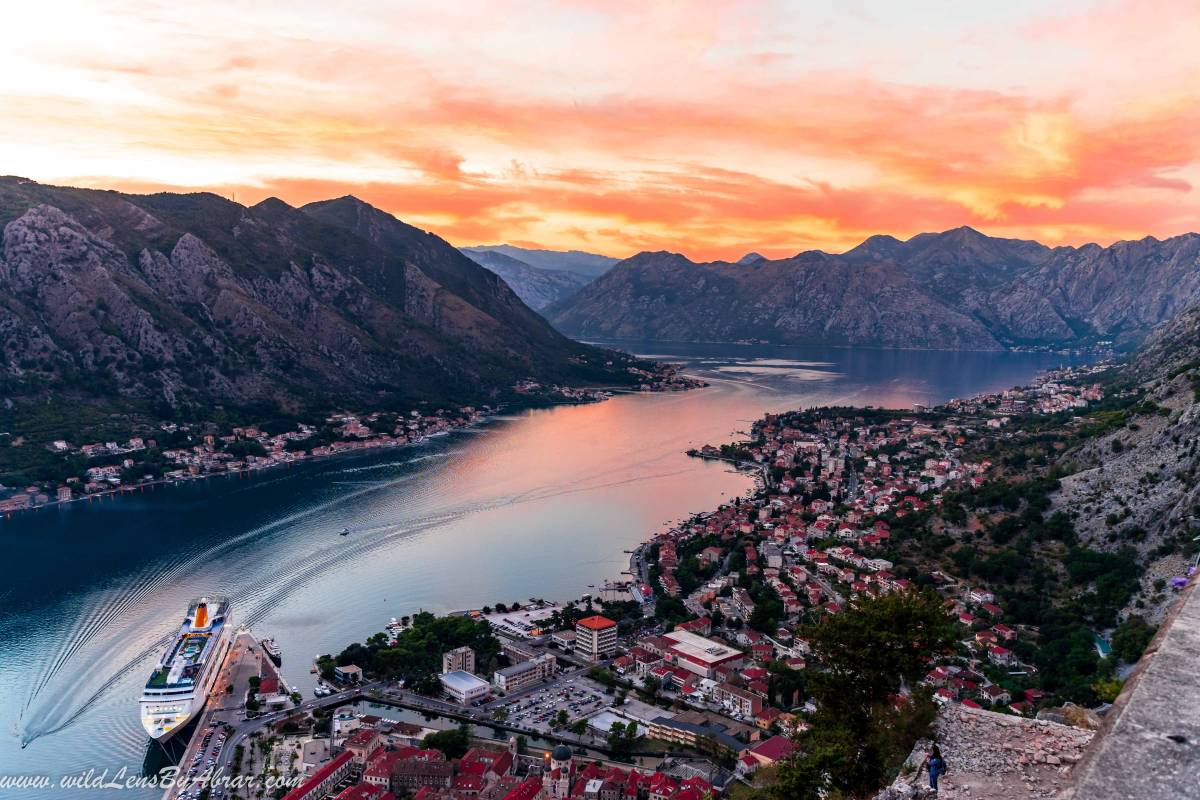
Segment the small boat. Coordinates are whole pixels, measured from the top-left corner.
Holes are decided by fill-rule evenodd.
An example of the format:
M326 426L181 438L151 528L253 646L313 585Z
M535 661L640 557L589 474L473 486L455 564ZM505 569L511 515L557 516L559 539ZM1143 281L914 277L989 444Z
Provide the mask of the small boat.
M277 666L281 666L282 657L281 656L281 650L272 638L265 638L260 641L263 650L268 656L271 661Z
M342 529L340 533L341 536L348 536L350 533L350 529L347 527Z

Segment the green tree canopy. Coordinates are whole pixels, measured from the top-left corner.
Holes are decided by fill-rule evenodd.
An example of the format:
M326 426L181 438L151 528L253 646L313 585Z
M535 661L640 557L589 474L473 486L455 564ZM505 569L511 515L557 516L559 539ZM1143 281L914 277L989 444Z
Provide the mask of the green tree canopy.
M822 796L870 796L909 753L914 742L927 730L935 713L930 691L923 688L905 696L903 688L916 685L934 656L950 648L956 639L957 628L936 591L922 589L862 599L849 610L803 628L800 634L808 639L817 663L810 671L808 686L818 706L810 727L800 738L800 755L782 764L767 794L780 800L814 800Z

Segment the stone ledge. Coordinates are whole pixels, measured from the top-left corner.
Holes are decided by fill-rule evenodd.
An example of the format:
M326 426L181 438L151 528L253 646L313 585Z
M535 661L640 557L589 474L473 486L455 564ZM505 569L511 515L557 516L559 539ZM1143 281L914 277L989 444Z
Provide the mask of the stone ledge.
M934 725L934 736L947 762L948 772L940 782L938 800L973 798L981 800L1049 800L1056 797L1067 783L1072 767L1079 760L1094 735L1092 731L1048 721L1026 718L951 704L940 709ZM878 796L877 800L905 800L927 797L927 777L921 768L930 742L919 741L894 784Z
M1200 599L1195 590L1200 577L1193 577L1178 599L1105 718L1094 742L1077 769L1072 786L1060 794L1061 800L1193 800L1200 795L1200 691Z

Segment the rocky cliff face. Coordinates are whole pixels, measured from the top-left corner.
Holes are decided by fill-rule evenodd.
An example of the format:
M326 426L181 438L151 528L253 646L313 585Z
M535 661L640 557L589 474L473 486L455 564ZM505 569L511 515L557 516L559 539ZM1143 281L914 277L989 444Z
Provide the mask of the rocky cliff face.
M671 254L641 254L620 264L575 296L547 307L547 316L564 332L592 336L634 335L687 340L754 338L783 343L811 342L925 348L996 348L1023 345L1077 346L1108 340L1130 347L1200 296L1200 236L1189 234L1162 241L1151 238L1104 247L1050 248L1035 242L988 237L967 227L936 234L922 234L904 242L888 236L874 236L845 254L803 253L790 259L698 264ZM644 319L649 312L664 319Z
M982 324L927 296L917 283L892 261L857 264L813 251L780 261L757 260L746 264L696 264L678 254L642 253L622 263L571 298L546 309L546 315L562 330L595 337L687 341L724 341L757 340L785 343L820 343L973 349L999 349L999 345Z
M609 353L574 343L554 331L500 280L439 239L350 197L297 209L273 199L248 208L209 194L141 196L44 186L17 178L0 179L0 342L4 349L0 390L10 399L71 395L83 398L123 398L150 404L284 408L377 403L384 399L481 399L527 376L561 381L621 380Z
M525 262L496 251L476 250L463 250L469 258L502 278L526 305L535 310L540 310L552 303L571 296L591 280L577 273L560 270L535 268Z
M1156 622L1174 596L1154 583L1185 575L1190 562L1185 555L1193 537L1200 533L1200 303L1187 309L1155 333L1118 374L1126 387L1144 390L1147 402L1117 418L1110 431L1065 455L1078 469L1061 481L1062 489L1053 496L1054 507L1072 515L1080 539L1090 547L1107 551L1132 546L1148 569L1142 580L1146 606L1135 611Z

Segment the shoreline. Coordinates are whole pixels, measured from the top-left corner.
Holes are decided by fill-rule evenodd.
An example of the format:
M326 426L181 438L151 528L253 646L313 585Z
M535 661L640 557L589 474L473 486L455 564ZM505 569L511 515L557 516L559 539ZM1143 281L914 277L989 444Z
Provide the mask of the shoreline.
M99 501L163 487L177 486L207 479L236 476L240 477L281 467L328 458L394 448L421 447L431 439L469 430L512 414L527 411L603 403L617 396L666 393L703 388L706 384L690 376L684 376L696 383L682 388L592 387L569 390L586 394L578 397L568 396L543 402L501 405L487 412L474 412L465 424L455 425L421 434L418 439L405 441L377 438L338 441L324 447L331 448L329 452L287 451L288 457L263 463L247 464L238 469L203 472L192 475L165 477L94 491L64 499L52 498L43 503L3 510L3 520L9 519L15 514L53 508L63 508L73 503ZM677 369L663 374L668 377L684 375Z

